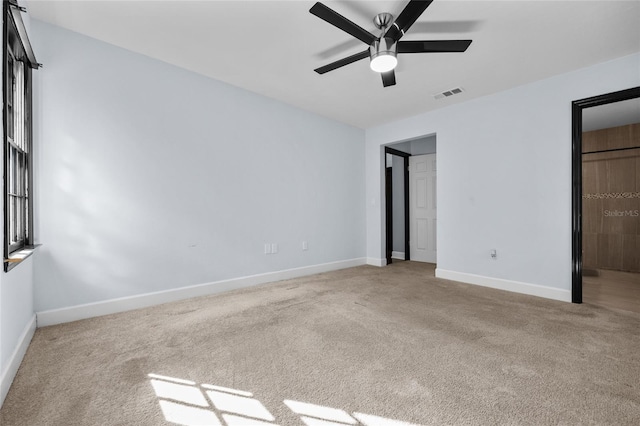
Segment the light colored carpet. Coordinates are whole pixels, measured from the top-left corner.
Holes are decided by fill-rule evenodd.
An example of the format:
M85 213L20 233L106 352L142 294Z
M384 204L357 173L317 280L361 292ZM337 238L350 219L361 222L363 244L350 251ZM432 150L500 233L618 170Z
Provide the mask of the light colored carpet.
M109 316L38 329L0 414L0 425L153 425L174 424L267 425L349 425L456 424L491 425L500 424L563 425L584 424L637 425L640 418L640 315L586 305L575 305L435 279L432 265L402 262L383 268L365 266Z

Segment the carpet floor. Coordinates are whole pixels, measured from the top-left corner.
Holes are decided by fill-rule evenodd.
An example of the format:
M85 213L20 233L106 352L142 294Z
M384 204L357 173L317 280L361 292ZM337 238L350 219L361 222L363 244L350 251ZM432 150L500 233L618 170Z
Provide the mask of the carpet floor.
M0 412L0 425L221 425L394 426L411 425L572 425L580 424L637 425L640 418L640 314L586 305L575 305L434 278L433 265L400 261L384 268L363 266L107 316L38 329Z

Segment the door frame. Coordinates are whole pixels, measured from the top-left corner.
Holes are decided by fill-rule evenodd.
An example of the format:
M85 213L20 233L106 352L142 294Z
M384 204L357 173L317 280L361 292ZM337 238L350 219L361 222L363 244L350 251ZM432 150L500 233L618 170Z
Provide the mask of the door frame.
M410 260L410 247L409 243L410 239L409 216L409 158L412 155L389 147L385 147L384 153L385 155L385 188L387 188L390 182L388 182L386 170L386 158L387 154L403 157L404 171L404 205L405 227L405 259L406 261ZM385 252L387 263L388 264L392 263L391 254L393 247L393 222L390 223L391 218L388 214L385 221L386 232L385 233L386 237ZM385 212L392 211L392 197L387 197L386 190L385 191Z
M574 101L572 103L572 303L582 303L582 189L582 109L623 101L640 97L640 86L628 89Z

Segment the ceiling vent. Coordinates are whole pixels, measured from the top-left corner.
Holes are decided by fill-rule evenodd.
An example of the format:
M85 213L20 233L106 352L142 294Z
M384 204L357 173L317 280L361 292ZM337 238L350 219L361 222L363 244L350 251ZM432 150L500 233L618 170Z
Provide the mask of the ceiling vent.
M433 95L436 100L437 100L453 96L461 93L465 90L461 87L457 87L452 89L444 91L440 93Z

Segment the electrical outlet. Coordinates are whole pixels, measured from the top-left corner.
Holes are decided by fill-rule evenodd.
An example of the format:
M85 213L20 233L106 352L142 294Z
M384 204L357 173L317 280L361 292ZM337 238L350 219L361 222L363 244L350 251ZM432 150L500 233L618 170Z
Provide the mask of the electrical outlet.
M497 251L496 249L492 249L490 253L490 255L493 260L497 260Z
M308 250L308 245L307 241L302 241L302 250L304 251Z

